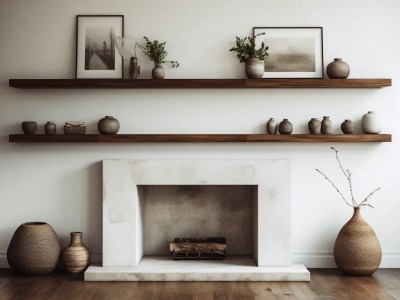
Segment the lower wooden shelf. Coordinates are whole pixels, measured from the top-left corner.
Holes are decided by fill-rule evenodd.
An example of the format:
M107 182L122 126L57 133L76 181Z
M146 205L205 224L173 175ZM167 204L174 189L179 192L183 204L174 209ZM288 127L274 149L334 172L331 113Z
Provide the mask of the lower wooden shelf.
M247 142L252 143L275 142L366 142L391 142L392 138L391 134L340 134L318 135L302 134L280 135L254 134L128 134L106 135L96 134L74 135L66 135L62 134L52 135L33 134L35 135L13 134L9 136L9 142L26 143L131 143L154 142L166 143L171 142Z

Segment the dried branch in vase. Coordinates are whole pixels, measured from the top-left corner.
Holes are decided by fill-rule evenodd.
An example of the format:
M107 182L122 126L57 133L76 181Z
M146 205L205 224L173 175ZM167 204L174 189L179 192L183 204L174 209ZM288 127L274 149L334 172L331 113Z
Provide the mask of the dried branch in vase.
M320 173L336 190L340 195L347 205L352 206L350 207L358 208L364 206L368 206L374 208L374 206L369 203L369 199L373 194L379 190L380 190L380 187L376 189L369 193L365 199L364 199L359 203L356 202L353 192L352 178L352 174L350 170L348 169L345 170L342 165L338 155L338 151L333 147L330 148L335 151L336 159L338 162L339 166L347 181L349 186L351 201L347 200L346 198L333 182L333 181L328 178L323 172L318 169L315 170Z

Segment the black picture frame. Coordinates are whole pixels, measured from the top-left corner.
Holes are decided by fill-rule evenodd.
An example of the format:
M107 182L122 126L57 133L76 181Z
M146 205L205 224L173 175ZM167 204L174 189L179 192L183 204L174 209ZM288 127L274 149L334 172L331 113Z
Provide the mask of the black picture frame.
M279 79L290 78L324 78L323 41L323 27L253 27L253 36L263 32L266 34L258 36L256 40L256 47L259 47L263 41L269 47L268 52L269 56L265 57L265 70L263 78L275 78Z
M75 78L123 78L123 59L119 53L115 44L115 36L124 36L124 15L76 15L76 67Z

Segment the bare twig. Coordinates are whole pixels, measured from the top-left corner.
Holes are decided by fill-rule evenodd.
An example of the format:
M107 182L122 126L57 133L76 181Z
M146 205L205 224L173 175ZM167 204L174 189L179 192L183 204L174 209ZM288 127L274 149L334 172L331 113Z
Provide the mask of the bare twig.
M351 202L352 204L349 203L341 192L329 178L322 172L318 169L315 170L320 173L336 190L341 196L345 203L350 206L356 208L356 207L367 206L374 208L374 206L369 203L368 202L369 198L376 192L381 189L377 187L374 191L370 192L366 198L358 204L357 203L354 197L353 191L352 180L352 174L350 170L348 169L345 170L342 165L338 155L338 151L333 147L330 148L335 151L336 161L337 159L340 168L342 172L346 178L348 182L350 191L351 198Z

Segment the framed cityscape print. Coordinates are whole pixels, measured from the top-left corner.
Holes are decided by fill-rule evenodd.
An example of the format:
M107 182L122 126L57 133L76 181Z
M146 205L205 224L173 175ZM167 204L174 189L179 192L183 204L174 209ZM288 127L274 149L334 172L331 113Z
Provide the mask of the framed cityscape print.
M77 15L76 20L76 78L123 78L123 61L121 56L117 50L115 40L116 36L123 37L124 31L124 15Z
M269 48L268 55L265 59L265 70L263 78L324 78L323 57L323 31L322 27L253 27L253 34L266 33L257 38L255 46L259 47L263 41Z

